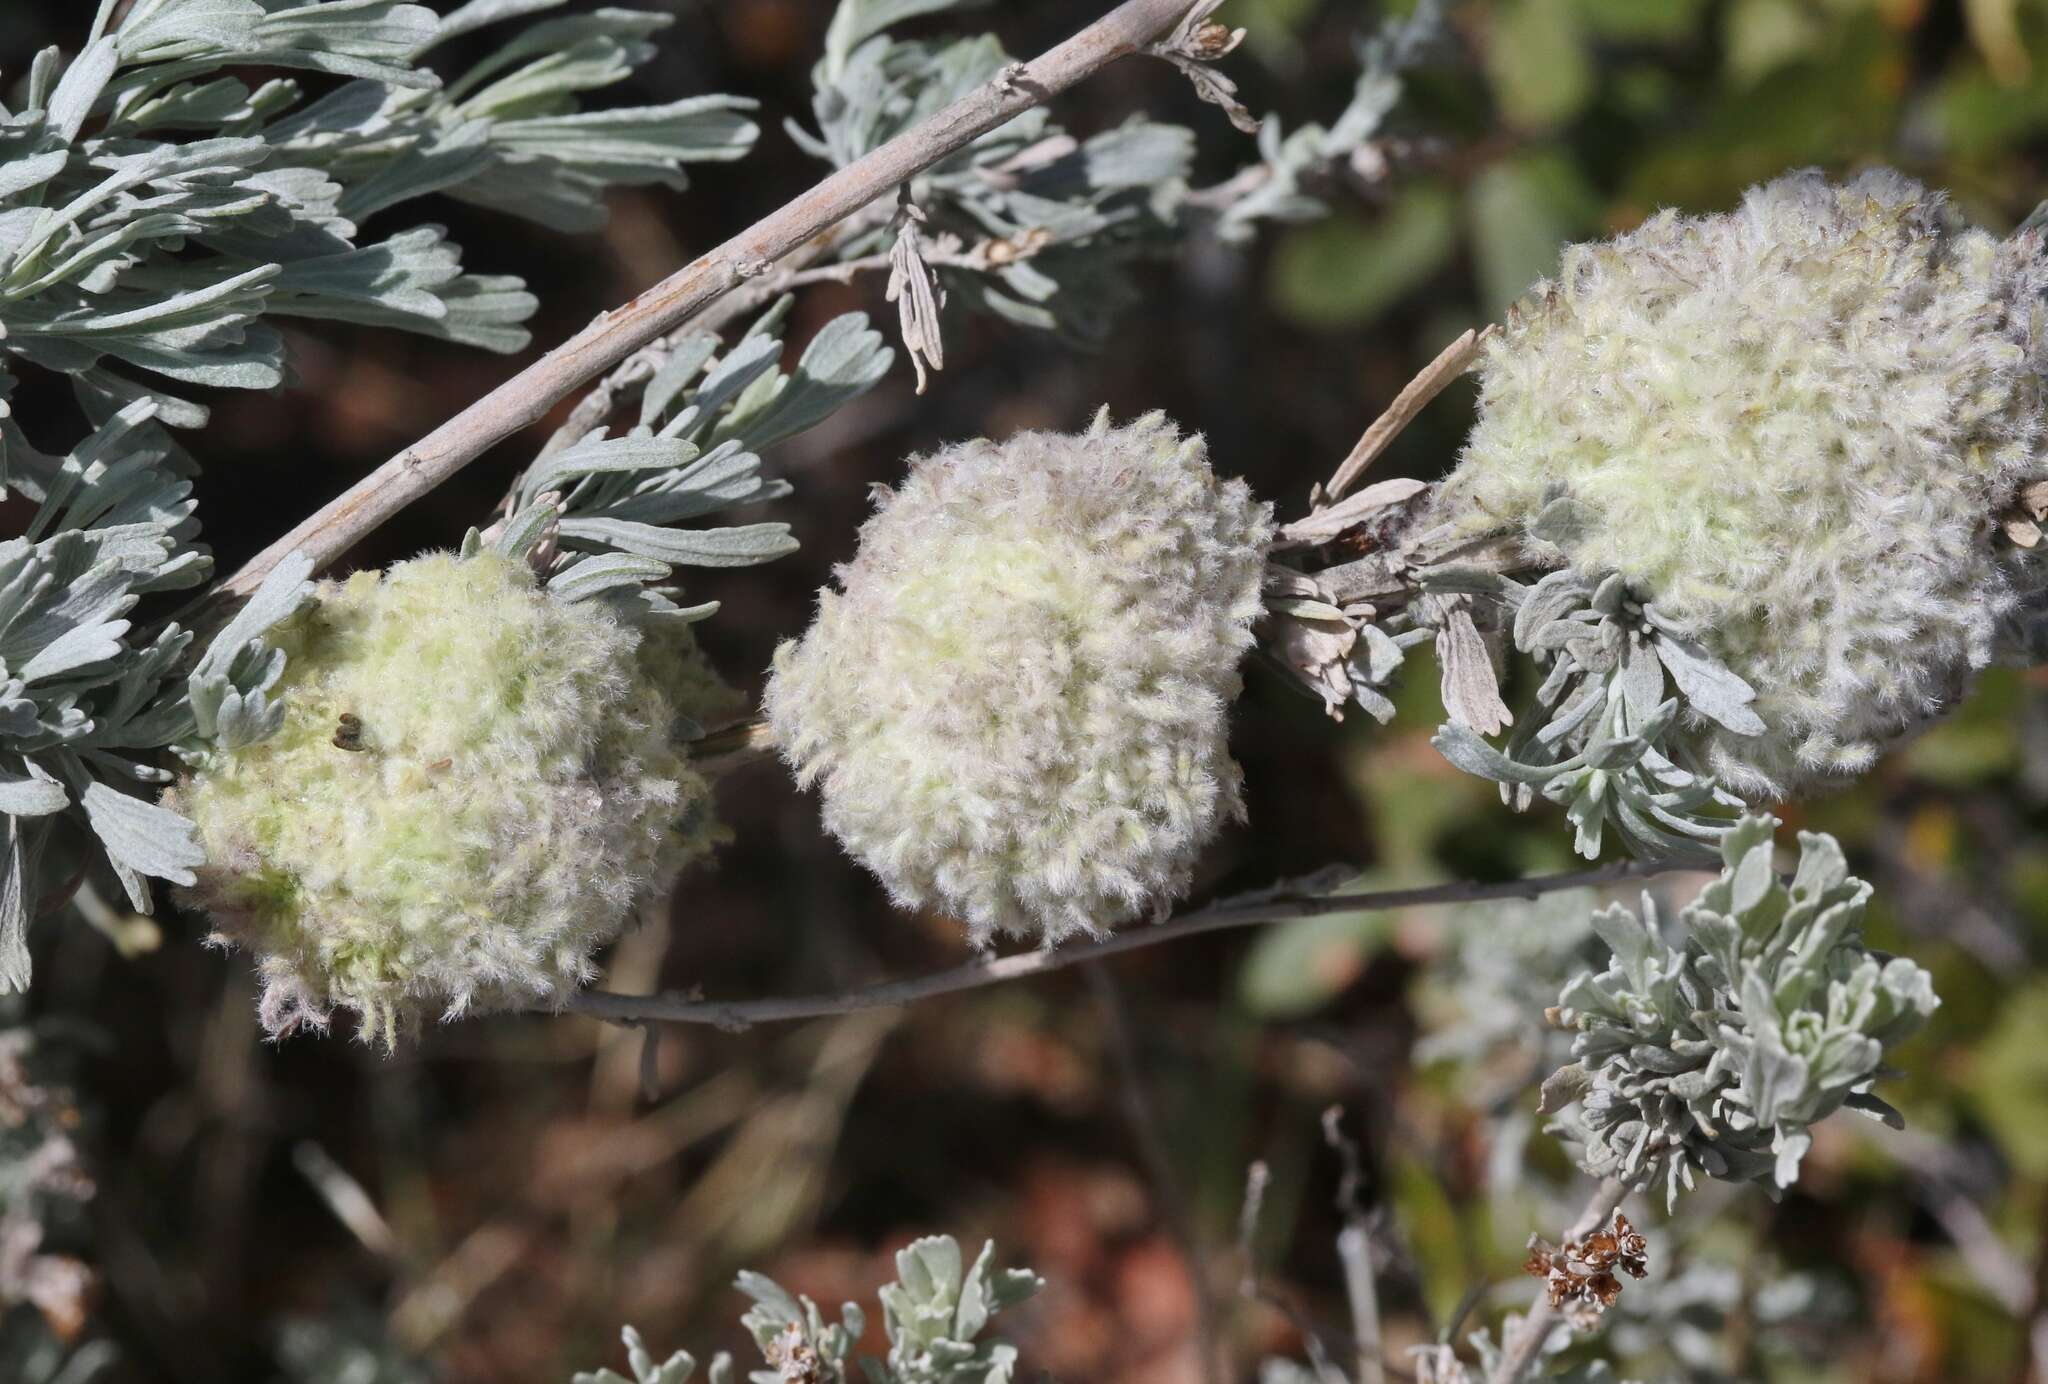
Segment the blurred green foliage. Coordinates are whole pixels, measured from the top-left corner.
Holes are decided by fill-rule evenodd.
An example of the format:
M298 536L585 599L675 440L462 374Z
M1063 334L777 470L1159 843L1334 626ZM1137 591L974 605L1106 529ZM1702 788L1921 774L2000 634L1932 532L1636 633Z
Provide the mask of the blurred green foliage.
M1727 208L1746 186L1794 166L1890 163L1949 186L1972 217L2000 229L2016 223L2037 200L2038 141L2048 134L2048 4L2041 0L1728 0L1480 0L1452 8L1453 26L1476 66L1443 69L1407 109L1412 128L1457 141L1449 175L1393 178L1378 205L1288 232L1272 257L1270 285L1274 305L1304 328L1356 330L1411 296L1451 297L1490 319L1554 264L1561 244L1629 227L1662 205L1701 211ZM1282 65L1299 61L1318 11L1303 0L1238 0L1224 13L1252 30L1250 51Z

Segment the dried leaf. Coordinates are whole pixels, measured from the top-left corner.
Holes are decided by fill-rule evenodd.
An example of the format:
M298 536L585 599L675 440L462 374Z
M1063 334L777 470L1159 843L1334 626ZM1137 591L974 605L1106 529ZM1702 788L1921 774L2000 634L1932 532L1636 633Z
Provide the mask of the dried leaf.
M902 219L890 253L890 270L885 299L898 305L901 337L916 373L916 393L924 394L927 384L926 365L934 372L943 368L943 341L940 314L945 296L922 252L920 228L924 215L906 202Z
M1514 721L1502 698L1490 652L1467 609L1460 606L1453 608L1437 634L1436 645L1441 668L1442 700L1452 720L1486 736L1496 734Z
M1202 99L1223 109L1237 129L1246 134L1257 134L1261 123L1236 98L1237 84L1209 65L1233 53L1248 33L1244 28L1233 29L1209 19L1223 0L1198 0L1169 34L1148 46L1147 51L1173 64L1187 76Z
M1283 544L1310 545L1331 542L1353 528L1374 522L1431 488L1427 482L1406 478L1395 478L1376 483L1340 501L1314 509L1307 517L1281 527L1280 534Z

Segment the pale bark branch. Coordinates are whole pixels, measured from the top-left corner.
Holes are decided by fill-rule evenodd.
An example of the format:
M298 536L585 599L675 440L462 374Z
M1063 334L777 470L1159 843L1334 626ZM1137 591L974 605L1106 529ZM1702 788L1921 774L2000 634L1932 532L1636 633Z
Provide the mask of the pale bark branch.
M674 992L639 996L587 990L568 999L565 1010L616 1023L658 1021L706 1024L737 1032L758 1023L780 1022L906 1005L929 998L1037 976L1081 963L1210 932L1332 914L1536 897L1568 889L1597 886L1696 868L1669 862L1625 861L1587 870L1494 883L1457 882L1415 888L1343 894L1329 892L1328 871L1303 884L1293 884L1227 900L1156 925L1110 935L1090 943L982 959L925 975L832 993L742 1001L712 1001Z
M1348 1224L1337 1236L1336 1247L1342 1266L1353 1328L1354 1368L1353 1384L1384 1384L1386 1373L1383 1359L1384 1349L1370 1239L1365 1227L1358 1224Z
M442 483L493 445L541 419L556 403L736 288L772 272L775 262L934 163L1118 58L1138 52L1186 13L1190 0L1126 0L1098 21L1030 63L1013 64L980 88L817 184L804 194L616 310L606 312L570 339L402 452L260 553L219 587L217 594L235 599L249 595L268 572L293 551L305 551L319 568L330 564L364 535Z
M673 328L626 356L587 391L539 451L544 459L580 441L608 421L621 402L654 377L681 340L695 333L717 334L741 318L759 311L787 292L810 283L839 278L836 264L809 267L888 218L877 210L894 214L889 204L880 200L812 237L777 261L772 270L717 298Z
M653 379L679 342L696 333L717 334L735 321L767 307L785 293L816 283L850 284L863 274L890 270L891 256L886 252L833 262L818 263L844 245L893 218L894 206L879 199L860 212L815 236L778 261L770 272L721 297L667 333L630 354L591 387L539 451L543 459L579 442L608 420L624 400ZM985 273L1001 264L1031 257L1053 243L1051 236L1032 237L1024 247L987 239L965 250L941 244L930 247L924 257L927 264Z

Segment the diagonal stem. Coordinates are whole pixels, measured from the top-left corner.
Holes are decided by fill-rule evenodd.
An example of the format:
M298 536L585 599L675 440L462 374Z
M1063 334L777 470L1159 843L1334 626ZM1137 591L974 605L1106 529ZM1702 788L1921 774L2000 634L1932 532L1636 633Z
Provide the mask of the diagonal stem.
M1036 976L1080 963L1209 932L1331 914L1521 898L1698 868L1683 862L1622 861L1593 869L1496 883L1459 882L1416 888L1345 894L1333 893L1328 874L1223 901L1152 926L1109 935L1087 944L988 957L920 976L832 993L745 1001L707 1001L680 992L636 996L589 990L567 998L564 1009L613 1023L656 1021L707 1024L737 1032L758 1023L786 1021L906 1005L923 999Z
M217 589L217 597L245 598L277 564L297 549L324 568L370 531L441 484L490 447L543 418L556 403L726 294L771 272L777 261L929 166L1120 57L1136 53L1183 16L1190 0L1126 0L1093 24L1031 62L1011 65L978 89L821 181L807 192L619 308L600 315L583 330L400 453L256 556Z

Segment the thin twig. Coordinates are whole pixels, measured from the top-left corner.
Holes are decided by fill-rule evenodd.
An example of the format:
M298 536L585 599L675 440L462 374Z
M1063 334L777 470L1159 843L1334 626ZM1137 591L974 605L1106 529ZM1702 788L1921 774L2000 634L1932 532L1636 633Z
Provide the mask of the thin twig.
M1334 185L1368 196L1382 186L1395 172L1413 168L1427 169L1447 162L1453 146L1442 139L1389 137L1372 139L1346 155L1325 158L1316 166L1294 173L1297 183L1314 187ZM1268 186L1277 174L1274 164L1263 160L1248 164L1221 181L1191 190L1185 196L1186 205L1218 217ZM1470 152L1466 146L1459 146L1460 152Z
M1369 427L1333 475L1319 504L1326 505L1341 499L1346 491L1427 404L1469 367L1494 329L1490 326L1483 332L1467 331L1448 346L1407 385Z
M1349 1384L1342 1372L1333 1365L1316 1324L1292 1302L1278 1292L1264 1287L1255 1242L1267 1192L1271 1184L1271 1172L1264 1160L1256 1160L1248 1167L1244 1197L1239 1216L1238 1255L1242 1270L1237 1292L1242 1299L1264 1303L1279 1312L1297 1331L1309 1360L1312 1374L1322 1384Z
M769 273L778 260L943 158L1113 61L1139 51L1187 12L1190 0L1126 0L1100 20L1032 62L1009 65L981 87L818 183L811 190L614 311L602 314L586 328L398 455L259 554L218 588L218 595L245 598L285 556L301 550L324 568L367 533L439 485L493 445L541 419L554 404L744 283Z
M1114 978L1103 963L1095 961L1083 968L1104 1014L1110 1045L1118 1070L1127 1119L1158 1196L1165 1221L1188 1277L1195 1307L1197 1345L1202 1361L1201 1376L1211 1384L1217 1384L1219 1364L1219 1335L1200 1243L1169 1149L1148 1096L1127 1012Z
M1254 1160L1247 1169L1245 1189L1239 1217L1238 1250L1241 1271L1238 1290L1241 1297L1251 1299L1257 1296L1259 1284L1259 1270L1256 1247L1256 1238L1267 1192L1271 1184L1271 1170L1265 1160Z
M408 1353L423 1354L455 1327L479 1297L514 1270L532 1247L538 1233L510 1214L486 1222L470 1233L433 1270L407 1283L385 1321L392 1336Z
M363 1185L316 1142L302 1139L292 1150L294 1165L342 1225L351 1232L364 1247L381 1258L396 1261L403 1257L399 1239Z
M1385 1379L1381 1326L1369 1235L1362 1224L1347 1224L1336 1237L1336 1247L1343 1269L1353 1325L1355 1384L1383 1384Z
M1684 863L1625 861L1587 870L1494 883L1456 882L1426 887L1347 894L1331 894L1330 871L1320 872L1306 884L1291 884L1223 901L1153 926L1107 936L1087 944L986 958L921 976L832 993L745 1001L709 1001L674 992L639 996L588 990L567 999L566 1010L614 1023L637 1023L648 1020L708 1024L737 1032L758 1023L780 1022L911 1004L924 999L1042 975L1084 962L1215 931L1332 914L1534 897L1563 890L1596 886L1698 868Z
M1557 1314L1544 1290L1539 1287L1536 1299L1510 1339L1504 1341L1502 1359L1486 1384L1519 1384L1535 1363L1556 1322ZM1602 1181L1583 1211L1566 1235L1566 1240L1579 1240L1606 1224L1629 1192L1628 1184L1612 1178Z
M659 1025L650 1022L643 1025L643 1039L639 1057L638 1077L641 1099L649 1105L656 1103L661 1096L660 1069L660 1039L663 1031Z
M1370 1230L1361 1197L1364 1181L1363 1156L1359 1145L1342 1131L1342 1106L1331 1106L1324 1112L1323 1127L1325 1141L1339 1156L1343 1168L1335 1203L1345 1223L1335 1242L1343 1268L1353 1329L1355 1384L1384 1384L1385 1374L1381 1324L1372 1254Z

